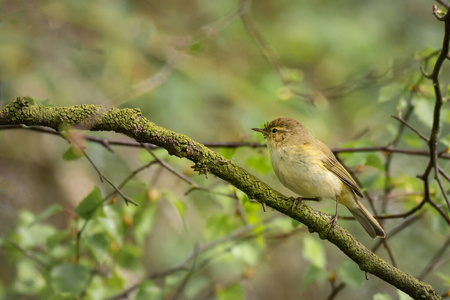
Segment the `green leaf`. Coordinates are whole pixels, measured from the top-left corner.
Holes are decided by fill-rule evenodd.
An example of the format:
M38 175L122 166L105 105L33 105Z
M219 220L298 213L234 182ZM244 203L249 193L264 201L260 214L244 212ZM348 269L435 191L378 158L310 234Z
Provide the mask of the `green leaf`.
M157 300L159 299L163 299L164 295L164 294L161 288L156 285L153 281L148 280L143 282L139 285L139 287L138 292L136 296L135 300L142 300L153 299Z
M384 294L378 293L373 296L373 300L392 300L391 296L388 294Z
M116 290L120 290L123 289L125 282L124 278L121 277L119 273L117 269L118 268L114 268L111 275L107 278L106 283L107 286Z
M154 220L155 211L155 206L152 204L147 204L143 209L137 218L137 219L134 224L133 231L135 237L137 242L140 246L144 244L146 235L151 231Z
M78 148L73 146L72 145L69 149L64 152L62 156L64 160L71 161L71 160L75 160L79 158L84 156L83 152Z
M440 138L440 142L446 146L448 148L450 148L450 134L448 135L447 135L444 137Z
M256 247L251 245L247 243L243 243L236 246L232 248L231 253L235 258L242 261L246 264L248 265L252 265L256 264L259 260L260 256L260 253Z
M14 290L17 292L22 293L26 295L32 295L36 293L44 287L46 283L42 275L40 270L38 270L38 266L33 261L29 260L20 260L16 265L16 279L14 283Z
M375 154L371 154L367 156L366 161L366 165L369 166L370 166L382 171L384 170L384 165L381 160L379 156Z
M413 148L420 148L424 146L425 144L416 134L412 133L404 133L402 137L402 138L408 145L409 146Z
M313 265L319 268L325 269L326 261L325 251L324 250L323 245L320 241L315 238L311 236L308 236L304 238L303 253L304 258L308 261Z
M439 51L434 48L430 47L425 47L424 49L420 50L417 54L422 58L426 58L430 56L430 55L437 54Z
M107 256L108 250L109 240L106 234L102 233L97 233L86 238L86 244L88 248L98 263L103 263L105 259Z
M19 245L25 249L29 249L36 246L45 244L46 240L55 234L57 231L55 228L47 224L39 224L39 223L31 227L18 227L17 233L20 239Z
M78 297L85 289L89 281L90 275L90 270L85 267L80 265L70 264L61 264L53 267L50 273L51 286L57 295L68 297Z
M183 220L186 214L186 207L184 202L180 200L175 200L173 203Z
M301 285L302 289L304 289L311 285L312 283L317 282L321 282L325 280L328 276L325 270L322 269L317 267L318 266L311 265L307 271L305 273L303 277Z
M104 216L103 204L103 200L99 189L96 186L89 195L87 195L75 209L75 212L82 218L87 220L92 219L98 216Z
M381 103L395 99L399 97L402 91L402 87L398 84L392 84L390 85L384 86L380 89L379 93L378 102Z
M341 280L350 287L354 287L352 288L358 287L362 285L364 281L364 273L360 270L358 265L354 262L350 260L345 260L338 269L337 272L338 275Z
M219 290L216 295L218 300L235 300L244 299L244 294L242 286L239 284L235 283L228 286L224 289Z
M195 41L190 45L189 50L189 54L195 55L198 54L203 51L204 47L204 43L203 39L198 39L200 40Z
M140 163L148 163L155 160L153 156L145 149L140 149L138 153L138 159Z
M234 218L229 215L219 214L217 214L212 216L207 220L206 229L206 238L209 239L216 239L216 238L224 236L230 232L236 227L234 223L233 222Z
M52 205L48 207L38 215L36 217L34 221L29 225L30 227L37 223L42 221L62 211L62 206L58 204L52 204Z
M142 255L142 249L139 247L135 245L131 244L126 244L119 250L118 254L118 258L117 260L118 264L124 268L131 270L136 270L142 267L141 259Z
M435 103L430 100L423 98L418 98L413 101L413 105L415 106L414 113L419 120L430 129L432 127L433 119L433 114L434 104Z

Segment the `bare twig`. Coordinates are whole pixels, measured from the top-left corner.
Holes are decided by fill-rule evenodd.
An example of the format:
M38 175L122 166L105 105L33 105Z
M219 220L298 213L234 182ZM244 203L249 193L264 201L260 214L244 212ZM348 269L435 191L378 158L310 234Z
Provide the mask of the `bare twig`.
M440 179L438 160L438 139L440 128L440 119L441 109L444 102L440 86L439 75L442 66L445 60L447 59L450 42L450 13L448 12L442 17L436 5L433 5L433 13L437 19L444 22L444 31L443 45L440 53L437 59L430 77L432 81L435 95L435 102L433 114L433 120L432 127L428 144L430 151L430 158L429 167L427 168L428 172L425 172L422 178L427 177L432 167L434 170L434 174L448 207L450 210L450 201ZM446 219L448 220L448 215Z
M82 145L80 145L76 139L72 139L68 138L69 140L73 142L84 155L93 167L97 172L102 182L104 180L109 183L111 187L113 187L120 196L124 199L126 204L130 203L135 205L136 206L140 206L130 198L123 193L113 182L100 171L96 165L92 160L87 154Z
M130 180L140 172L148 168L152 165L157 163L157 161L152 161L138 168L129 174L129 176L122 181L118 187L120 189L122 189L129 180ZM103 201L105 202L106 201L111 197L113 197L116 193L117 195L117 191L114 191L112 192L106 196L105 196Z
M429 143L429 139L412 126L405 120L399 117L392 115L391 117L399 121L404 125L410 129L415 133L424 141L428 144Z
M21 252L24 256L29 258L45 269L49 269L50 267L47 263L43 262L43 261L32 254L28 251L22 248L21 246L14 242L10 240L5 238L1 238L1 240L2 240L9 244L16 249Z
M153 157L158 163L170 172L178 177L192 186L196 188L201 188L195 182L188 178L184 175L178 171L154 154L153 150L147 145L146 144L142 144L142 145Z

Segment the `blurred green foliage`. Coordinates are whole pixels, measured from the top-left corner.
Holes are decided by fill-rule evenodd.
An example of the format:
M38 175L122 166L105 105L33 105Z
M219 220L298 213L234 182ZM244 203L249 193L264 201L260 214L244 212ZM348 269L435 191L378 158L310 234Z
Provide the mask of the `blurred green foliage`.
M443 28L431 13L432 2L415 0L410 2L374 1L254 1L248 8L256 27L252 32L239 18L240 1L123 1L50 0L22 1L0 1L0 61L1 101L5 103L18 96L33 96L40 105L64 106L84 103L139 108L147 118L159 125L185 134L200 142L252 141L263 142L262 137L249 130L282 115L300 119L320 140L331 146L352 147L386 146L397 136L399 123L389 116L403 113L411 106L415 107L408 122L427 136L431 128L434 100L433 87L429 81L420 79L420 64L430 69L435 60L433 56L442 44ZM379 280L365 281L363 273L332 246L309 234L302 225L269 210L265 212L246 195L212 176L198 176L187 161L171 157L162 149L153 152L190 181L181 179L156 164L137 174L121 190L140 206L127 206L119 195L108 196L115 191L101 181L79 150L54 136L4 130L0 137L0 260L4 267L0 272L0 298L5 299L103 299L117 295L134 286L130 294L135 299L289 299L324 299L331 293L330 285L347 284L340 297L348 299L409 299ZM395 154L386 178L386 152L341 153L340 158L356 174L364 189L375 195L375 206L380 212L386 186L391 189L386 214L401 213L416 206L423 199L423 183L415 177L422 173L428 161L426 157ZM414 275L420 274L448 236L448 226L434 209L426 207L422 218L403 230L390 242L390 250L400 268ZM86 142L86 152L104 174L118 185L140 167L155 160L147 151L116 147L113 152ZM220 148L220 152L284 193L291 195L275 178L265 148ZM448 289L448 254L425 279L440 292ZM413 132L405 130L395 147L427 151L427 145ZM439 152L450 146L450 110L447 105L442 111ZM338 221L369 246L373 243L354 221ZM437 185L432 183L432 198L445 209L444 200ZM334 206L330 201L310 204L321 211L333 212ZM383 222L388 232L403 222L403 218ZM255 42L259 32L275 53ZM450 81L446 66L441 74L444 91ZM91 133L99 137L120 138L108 133ZM376 252L384 259L390 259L386 249ZM449 171L449 161L441 160L441 168ZM269 64L267 52L277 65ZM191 182L204 189L195 189Z

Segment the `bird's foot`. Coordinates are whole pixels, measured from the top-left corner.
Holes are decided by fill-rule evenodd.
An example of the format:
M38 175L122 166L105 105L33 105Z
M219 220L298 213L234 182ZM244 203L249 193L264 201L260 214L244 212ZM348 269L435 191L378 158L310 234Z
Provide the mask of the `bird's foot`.
M334 228L337 223L338 217L337 212L330 221L330 230L329 228L328 234L330 233L333 228Z
M303 198L301 197L296 197L298 198L292 197L288 198L292 201L292 205L291 210L293 213L295 209L296 210L299 204L302 203Z
M315 201L319 201L320 199L317 197L302 197L300 196L296 198L295 197L291 197L289 198L293 203L291 209L292 213L293 212L297 209L298 205L302 203L303 200Z

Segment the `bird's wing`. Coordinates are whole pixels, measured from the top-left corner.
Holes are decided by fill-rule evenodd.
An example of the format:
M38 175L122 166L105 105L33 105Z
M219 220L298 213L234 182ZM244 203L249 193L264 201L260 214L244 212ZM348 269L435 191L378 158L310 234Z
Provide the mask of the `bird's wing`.
M363 196L357 184L352 177L348 172L336 158L332 152L327 146L320 142L320 147L322 151L325 155L322 160L324 167L334 174L339 178L353 190L359 197L363 197Z

